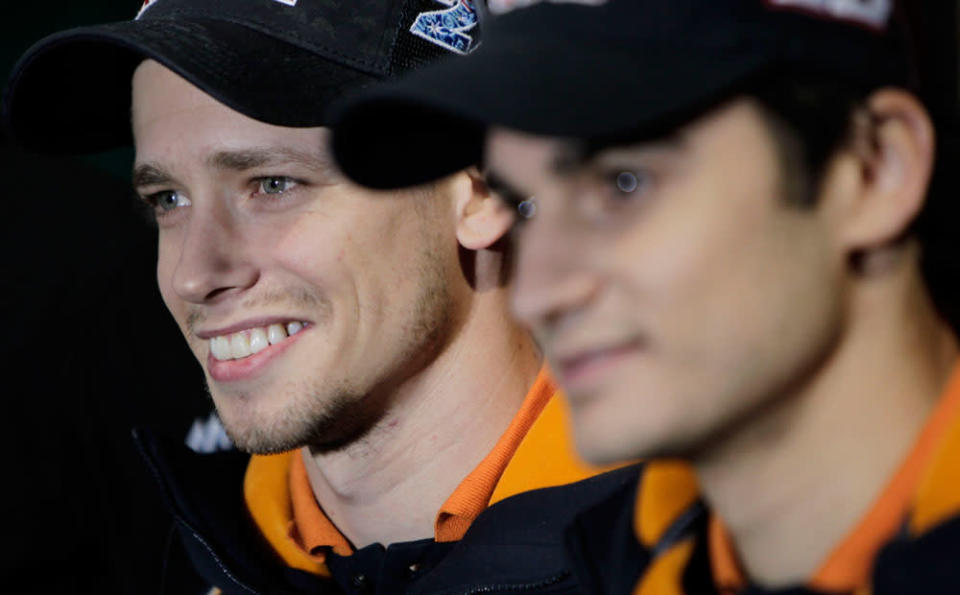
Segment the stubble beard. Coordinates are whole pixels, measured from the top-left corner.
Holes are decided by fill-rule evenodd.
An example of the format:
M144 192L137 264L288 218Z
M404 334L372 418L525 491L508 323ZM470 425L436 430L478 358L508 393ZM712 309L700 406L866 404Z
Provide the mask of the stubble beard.
M246 420L236 420L221 409L221 420L228 436L238 449L253 454L274 454L308 446L316 453L328 453L341 450L366 438L388 412L392 389L411 377L434 360L451 332L454 304L447 286L447 276L436 249L426 245L418 265L420 289L402 333L406 340L399 348L393 366L371 385L362 387L354 385L349 378L336 380L320 378L299 385L291 382L277 389L278 393L287 395L292 402L282 411L267 418L250 415ZM228 397L241 402L252 402L254 394Z

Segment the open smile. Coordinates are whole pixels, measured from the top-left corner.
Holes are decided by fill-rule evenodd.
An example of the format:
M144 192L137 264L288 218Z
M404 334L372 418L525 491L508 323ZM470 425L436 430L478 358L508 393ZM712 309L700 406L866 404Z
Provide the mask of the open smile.
M209 352L207 360L207 368L213 379L219 382L226 382L242 380L253 377L271 361L283 352L312 325L297 320L284 323L274 323L264 326L246 328L235 332L219 334L208 338Z

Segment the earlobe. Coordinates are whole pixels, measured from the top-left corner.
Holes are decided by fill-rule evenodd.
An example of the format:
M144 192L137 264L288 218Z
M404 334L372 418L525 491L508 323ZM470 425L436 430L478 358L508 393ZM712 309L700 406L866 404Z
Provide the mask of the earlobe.
M851 251L865 251L889 245L903 237L922 208L925 201L934 159L934 129L927 112L917 99L905 91L891 89L876 92L868 99L866 119L859 122L854 132L853 151L861 172L860 179L843 232L844 242Z
M457 213L457 239L464 248L471 250L481 250L489 248L506 235L513 223L513 213L490 189L477 169L471 168L459 174L469 179L469 184L461 184L458 180Z

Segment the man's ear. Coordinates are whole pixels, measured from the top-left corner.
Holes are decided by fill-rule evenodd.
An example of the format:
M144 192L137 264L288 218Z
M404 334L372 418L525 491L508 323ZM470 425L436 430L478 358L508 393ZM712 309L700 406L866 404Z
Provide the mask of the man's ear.
M471 250L487 249L506 235L514 221L513 211L491 191L480 172L474 166L456 175L464 179L458 179L454 186L456 194L455 201L457 221L456 233L459 243L465 248Z
M842 159L846 167L833 167L833 173L845 168L845 198L841 200L843 213L840 225L840 239L851 252L861 252L887 245L902 237L922 208L926 197L934 161L935 133L928 113L919 101L909 93L896 89L882 89L870 96L863 111L855 116L852 137Z

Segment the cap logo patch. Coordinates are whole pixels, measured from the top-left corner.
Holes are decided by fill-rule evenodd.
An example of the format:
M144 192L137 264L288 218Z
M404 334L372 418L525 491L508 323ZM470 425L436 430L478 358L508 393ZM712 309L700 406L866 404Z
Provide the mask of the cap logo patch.
M773 7L792 8L801 10L834 19L849 21L881 29L886 28L893 9L893 0L767 0L767 3Z
M503 14L518 9L527 7L544 2L571 4L578 4L592 6L597 6L605 3L607 0L488 0L488 8L492 14Z
M466 32L476 27L479 21L477 13L473 5L473 0L435 0L450 8L420 13L414 21L410 29L411 33L431 43L458 54L467 54L474 49L474 38Z

